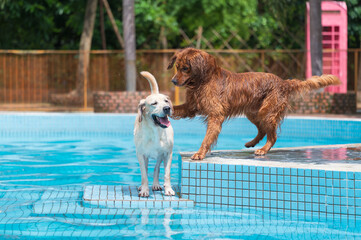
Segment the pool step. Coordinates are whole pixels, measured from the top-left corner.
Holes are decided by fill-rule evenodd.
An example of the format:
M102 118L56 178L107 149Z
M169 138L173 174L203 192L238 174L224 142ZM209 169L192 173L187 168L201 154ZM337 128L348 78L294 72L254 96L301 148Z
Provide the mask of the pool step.
M93 185L91 186L85 186L83 196L83 202L85 207L106 208L170 208L185 208L194 206L194 201L186 199L180 198L180 189L178 185L173 186L173 190L175 190L176 196L167 196L164 194L164 190L160 191L152 191L150 187L150 194L148 198L138 197L138 188L135 186L104 185Z

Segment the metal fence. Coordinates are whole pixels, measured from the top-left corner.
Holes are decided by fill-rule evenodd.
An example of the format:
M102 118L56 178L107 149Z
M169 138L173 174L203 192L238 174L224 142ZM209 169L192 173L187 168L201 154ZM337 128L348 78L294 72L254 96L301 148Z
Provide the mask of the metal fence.
M88 95L86 104L78 106L53 105L51 96L55 94L62 94L71 92L76 86L79 51L34 50L30 51L14 50L0 50L0 110L47 110L51 111L76 110L92 111L92 91L125 91L124 54L121 50L112 51L96 50L90 52L90 64L86 82L86 94ZM223 67L235 72L256 71L271 72L285 79L290 78L298 78L303 79L305 75L306 55L304 50L242 50L231 49L227 50L207 50L210 54L214 55ZM166 69L169 60L176 50L137 50L137 71L147 70L154 74L158 81L160 90L170 92L174 101L176 91L170 80L174 72ZM361 49L348 49L348 91L355 91L361 87L360 70L360 55ZM138 75L137 80L137 91L149 90L148 82ZM184 98L184 90L180 89L179 93L180 97L176 99L177 103Z

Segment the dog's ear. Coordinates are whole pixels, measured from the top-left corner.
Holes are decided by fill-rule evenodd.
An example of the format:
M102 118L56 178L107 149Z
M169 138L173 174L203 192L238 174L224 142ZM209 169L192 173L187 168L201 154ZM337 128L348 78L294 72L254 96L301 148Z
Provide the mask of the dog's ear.
M175 53L171 58L167 68L169 71L172 67L173 68L175 62L177 58L177 53Z
M145 99L142 99L139 104L138 107L138 121L141 122L143 117L143 112L145 108Z

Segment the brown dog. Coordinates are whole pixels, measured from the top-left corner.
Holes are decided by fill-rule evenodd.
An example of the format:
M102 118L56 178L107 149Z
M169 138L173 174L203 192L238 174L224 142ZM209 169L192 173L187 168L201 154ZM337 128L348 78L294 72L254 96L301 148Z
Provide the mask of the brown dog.
M314 76L304 81L295 79L289 80L283 80L274 74L259 72L235 73L225 70L218 65L214 57L203 51L191 48L187 48L178 52L172 57L168 67L169 70L176 64L177 72L171 81L177 86L183 86L187 89L186 94L186 103L174 107L174 112L172 117L176 119L183 118L192 118L198 115L204 116L207 123L207 128L206 135L198 152L193 155L191 159L198 160L203 159L212 146L216 141L221 130L222 124L226 119L243 114L258 128L258 135L251 141L245 144L246 147L254 147L267 133L267 142L262 148L255 151L256 155L265 155L275 143L277 138L276 131L281 120L282 120L289 105L288 99L291 94L321 88L326 86L340 83L340 81L336 76L330 75Z

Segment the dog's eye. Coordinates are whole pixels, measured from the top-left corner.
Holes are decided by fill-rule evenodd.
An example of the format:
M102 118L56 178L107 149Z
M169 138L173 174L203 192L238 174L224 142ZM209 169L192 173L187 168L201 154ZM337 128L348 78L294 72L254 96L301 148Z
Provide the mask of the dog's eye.
M167 103L170 101L166 100L164 101Z
M156 103L158 102L155 102L150 104L153 105L153 106L158 104Z
M180 70L185 71L186 71L190 68L187 67L184 67Z

